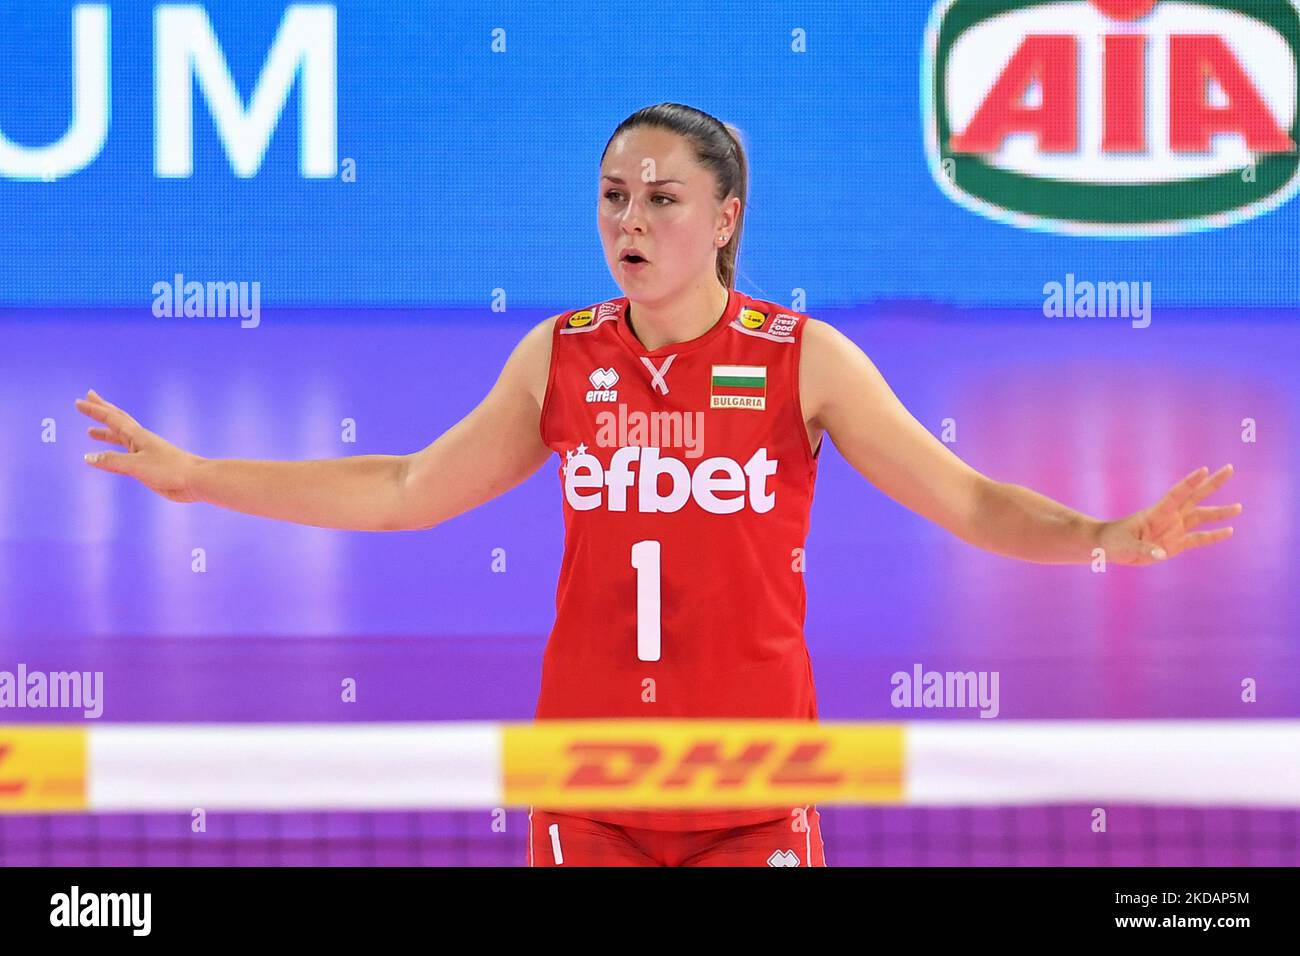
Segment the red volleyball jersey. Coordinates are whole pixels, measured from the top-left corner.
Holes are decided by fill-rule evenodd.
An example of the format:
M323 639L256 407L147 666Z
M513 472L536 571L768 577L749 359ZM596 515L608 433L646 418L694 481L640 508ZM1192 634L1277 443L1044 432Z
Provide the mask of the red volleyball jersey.
M692 340L647 351L626 324L626 297L557 316L540 428L544 443L558 453L566 536L557 594L557 616L544 655L537 718L757 718L816 719L815 687L803 632L806 604L802 559L818 462L810 448L798 394L799 345L807 317L732 290L723 316L709 331ZM739 826L791 815L790 806L728 810L569 811L610 823L655 829L688 830Z

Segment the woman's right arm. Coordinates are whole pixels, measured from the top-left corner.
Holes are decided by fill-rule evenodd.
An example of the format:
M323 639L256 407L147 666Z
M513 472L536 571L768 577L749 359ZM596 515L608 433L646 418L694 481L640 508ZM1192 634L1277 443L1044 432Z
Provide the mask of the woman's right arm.
M541 441L540 419L549 373L555 316L536 325L516 346L491 391L475 409L424 449L401 458L392 531L427 529L472 509L512 489L536 472L553 452Z
M92 392L76 403L78 409L103 425L88 430L92 437L127 449L86 457L98 469L132 476L171 501L186 502L202 501L240 512L319 527L353 530L407 530L432 527L518 485L542 466L551 452L540 439L539 423L550 364L553 317L536 325L516 346L493 388L475 409L426 448L409 455L369 455L306 461L206 459L180 449L145 429L128 414Z

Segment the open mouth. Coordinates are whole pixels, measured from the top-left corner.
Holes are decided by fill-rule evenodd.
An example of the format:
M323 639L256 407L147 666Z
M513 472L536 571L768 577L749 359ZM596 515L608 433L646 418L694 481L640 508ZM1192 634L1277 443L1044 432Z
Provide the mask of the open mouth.
M645 258L637 254L626 254L621 258L624 263L636 264L648 262Z

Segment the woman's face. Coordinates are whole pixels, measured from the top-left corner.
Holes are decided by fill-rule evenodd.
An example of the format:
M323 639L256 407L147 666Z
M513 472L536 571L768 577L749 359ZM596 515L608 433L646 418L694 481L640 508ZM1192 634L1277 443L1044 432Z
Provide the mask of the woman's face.
M699 165L687 140L676 134L659 128L637 127L623 133L610 145L601 167L598 224L606 260L615 280L629 298L650 301L668 298L685 287L715 274L718 235L733 233L734 214L728 214L732 207L739 210L739 200L729 199L725 206L716 200L716 182L712 173ZM646 260L638 265L624 260L622 254L634 247Z

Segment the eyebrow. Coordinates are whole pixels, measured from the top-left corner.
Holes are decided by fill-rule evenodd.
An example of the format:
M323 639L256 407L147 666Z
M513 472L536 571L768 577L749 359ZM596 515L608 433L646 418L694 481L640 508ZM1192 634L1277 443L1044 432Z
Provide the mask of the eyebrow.
M663 180L650 181L645 184L655 186L672 183L684 185L682 181L674 179L667 179ZM617 177L607 175L603 175L601 179L607 179L619 185L625 185L625 181Z

